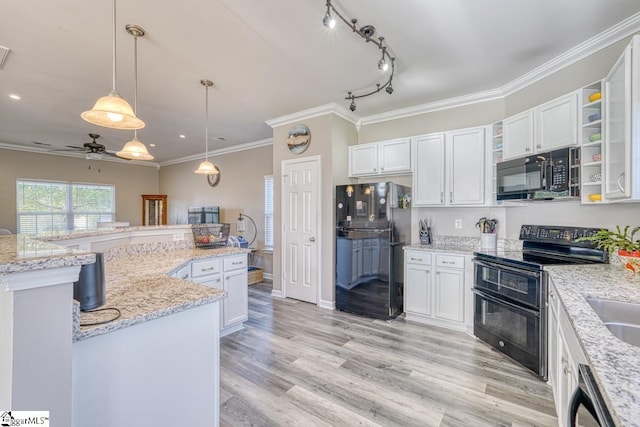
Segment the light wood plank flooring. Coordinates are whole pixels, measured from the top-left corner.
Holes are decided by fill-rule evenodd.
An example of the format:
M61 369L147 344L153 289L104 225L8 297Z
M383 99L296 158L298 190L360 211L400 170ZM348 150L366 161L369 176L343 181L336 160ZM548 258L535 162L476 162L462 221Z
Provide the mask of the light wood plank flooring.
M532 374L489 346L465 334L406 322L402 319L386 322L318 308L311 304L272 297L270 284L249 286L249 319L242 330L221 339L221 426L357 426L558 426L550 387Z

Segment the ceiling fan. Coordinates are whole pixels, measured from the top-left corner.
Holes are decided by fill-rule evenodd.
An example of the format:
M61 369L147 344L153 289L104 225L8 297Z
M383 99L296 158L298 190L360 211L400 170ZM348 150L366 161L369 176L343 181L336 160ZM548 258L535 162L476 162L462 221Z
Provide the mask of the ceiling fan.
M91 133L87 135L93 140L90 142L86 142L81 146L67 145L68 149L48 150L55 152L75 152L84 153L87 160L101 160L105 154L106 155L120 159L120 157L116 156L115 151L107 150L105 146L95 141L101 136L98 134Z

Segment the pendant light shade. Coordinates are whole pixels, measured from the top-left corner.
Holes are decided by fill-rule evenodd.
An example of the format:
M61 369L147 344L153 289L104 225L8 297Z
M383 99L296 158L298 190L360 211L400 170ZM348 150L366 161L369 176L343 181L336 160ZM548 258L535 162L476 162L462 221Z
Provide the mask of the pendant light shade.
M214 164L207 160L206 160L201 163L200 164L198 168L195 172L195 173L200 174L214 175L219 174L219 169Z
M148 151L146 147L142 142L138 140L137 135L134 135L134 139L130 141L125 144L121 151L116 152L116 155L119 157L131 160L151 160L154 158Z
M134 139L126 143L121 151L116 152L116 156L131 160L152 160L153 156L148 151L145 145L138 139L137 130L134 130ZM126 31L134 37L134 113L137 109L137 38L145 35L145 32L140 26L129 24L125 26Z
M113 0L113 40L112 61L113 67L112 74L113 78L112 85L112 90L105 96L99 98L92 109L82 113L81 117L90 123L105 127L117 129L132 130L140 129L144 127L145 123L137 117L134 111L125 99L121 97L116 88L116 0Z
M205 160L199 165L198 169L194 171L197 174L215 175L219 174L219 169L212 163L208 161L208 93L209 87L213 86L213 82L204 78L201 83L205 88Z

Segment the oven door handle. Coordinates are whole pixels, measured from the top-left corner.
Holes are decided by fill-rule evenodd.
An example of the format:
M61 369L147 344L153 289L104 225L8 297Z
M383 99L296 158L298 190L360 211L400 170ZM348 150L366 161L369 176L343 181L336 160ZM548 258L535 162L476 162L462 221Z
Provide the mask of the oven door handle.
M515 274L524 275L531 277L539 278L542 273L538 271L534 272L533 271L523 270L501 264L492 264L477 260L472 261L477 265L485 267L500 270L504 270L515 273Z
M540 311L521 306L501 299L496 298L478 290L474 288L474 294L492 302L499 304L504 305L511 308L531 314L537 317L540 317Z

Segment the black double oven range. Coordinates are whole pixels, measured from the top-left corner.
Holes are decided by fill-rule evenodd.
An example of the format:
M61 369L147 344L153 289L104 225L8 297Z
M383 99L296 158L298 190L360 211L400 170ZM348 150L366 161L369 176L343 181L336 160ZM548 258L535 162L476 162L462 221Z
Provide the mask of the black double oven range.
M474 285L474 334L479 338L533 371L542 379L547 380L547 308L548 280L545 266L552 264L573 264L604 263L608 262L608 254L604 251L597 249L589 242L577 242L578 238L591 236L600 229L593 228L529 225L522 225L519 239L523 241L522 250L510 251L482 251L474 253L475 272Z

